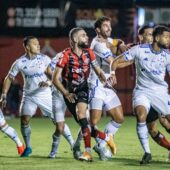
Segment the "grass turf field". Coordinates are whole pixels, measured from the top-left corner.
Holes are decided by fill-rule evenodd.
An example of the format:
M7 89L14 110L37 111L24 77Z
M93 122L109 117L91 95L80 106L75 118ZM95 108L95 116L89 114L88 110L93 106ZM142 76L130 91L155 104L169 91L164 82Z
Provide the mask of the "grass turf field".
M151 169L158 170L156 169L166 170L170 169L170 162L166 162L166 160L168 153L167 149L162 148L150 139L150 145L152 153L153 160L151 164L143 166L139 166L139 161L142 157L143 153L136 135L136 125L134 117L126 117L124 123L116 135L115 139L118 149L118 153L109 161L100 161L96 153L93 150L92 153L94 160L92 163L82 162L73 159L72 153L68 144L64 138L62 137L59 148L58 154L56 158L52 160L48 159L47 156L49 153L51 146L51 136L53 132L54 127L50 120L46 118L33 118L31 121L31 126L32 130L31 141L33 152L30 157L26 158L20 158L17 154L15 143L12 141L2 133L0 133L0 170L38 170L78 170L111 170L141 170L145 169L147 170ZM79 129L78 125L74 122L73 118L67 118L66 121L70 127L75 139L78 129ZM20 129L19 125L20 123L19 119L12 119L7 121L10 125L16 129L20 137L21 137ZM98 128L103 129L105 124L110 118L103 118L100 122ZM170 139L169 135L159 125L159 127L164 134ZM92 142L94 145L94 140Z

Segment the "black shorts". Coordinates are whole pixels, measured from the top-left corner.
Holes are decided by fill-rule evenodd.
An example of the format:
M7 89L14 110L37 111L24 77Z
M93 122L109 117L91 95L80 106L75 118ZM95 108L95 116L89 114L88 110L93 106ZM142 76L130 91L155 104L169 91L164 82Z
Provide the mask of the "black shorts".
M151 107L147 116L146 123L150 123L158 119L159 118L158 113L153 107Z
M77 103L83 102L84 103L88 104L88 96L89 90L87 82L84 82L78 86L76 86L72 84L70 84L70 87L66 86L65 87L68 91L69 89L70 94L71 93L77 94L76 95L77 98L75 103L71 103L64 97L65 102L67 107L70 112L74 117L74 118L78 123L78 120L76 111L76 107Z

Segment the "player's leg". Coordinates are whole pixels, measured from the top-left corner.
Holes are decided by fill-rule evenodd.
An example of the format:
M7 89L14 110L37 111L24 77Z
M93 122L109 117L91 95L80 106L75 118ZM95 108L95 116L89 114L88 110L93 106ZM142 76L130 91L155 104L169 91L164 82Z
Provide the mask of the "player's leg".
M52 108L54 116L54 120L57 124L58 130L60 135L61 134L62 134L66 140L67 140L70 145L70 146L72 149L74 144L74 140L73 138L69 127L65 122L65 118L66 106L62 95L57 91L56 90L57 94L55 95L54 93L52 99L53 100L52 103Z
M81 101L77 103L77 114L82 133L85 147L85 150L81 157L78 159L88 161L92 161L91 150L91 135L89 125L89 123L86 116L87 104L88 103L82 102Z
M151 155L151 153L149 145L149 134L148 129L146 124L146 120L148 112L150 108L150 101L147 96L144 92L140 90L136 90L135 92L134 90L133 102L133 106L137 121L137 125L136 127L138 138L139 139L141 144L144 151L144 154L141 161L140 160L140 164L146 164L150 162L152 158Z
M52 138L52 144L51 151L49 155L49 158L55 158L57 153L58 148L60 141L60 134L64 134L63 135L70 145L72 149L74 142L74 141L70 130L68 126L65 122L65 117L64 119L66 107L62 96L56 90L53 94L52 101L52 111L54 116L53 120L56 126L56 128ZM50 112L51 112L51 108L49 107ZM48 105L44 105L47 107L48 107ZM45 108L44 109L45 111Z
M24 146L19 138L19 137L15 129L8 125L6 122L1 109L0 110L0 130L15 142L17 146L18 154L21 155L24 151Z
M169 150L170 148L170 143L166 137L158 130L156 121L158 118L158 112L156 112L156 110L151 107L147 117L147 124L149 132L153 140L159 145ZM165 117L159 117L159 121L161 122L163 126L168 127L170 125L168 121Z
M28 157L32 152L31 144L30 144L31 128L29 123L31 118L35 113L36 112L37 106L33 101L32 103L31 97L25 97L24 99L23 97L20 108L21 122L21 133L23 137L25 144L25 148L24 153L20 156L24 157Z

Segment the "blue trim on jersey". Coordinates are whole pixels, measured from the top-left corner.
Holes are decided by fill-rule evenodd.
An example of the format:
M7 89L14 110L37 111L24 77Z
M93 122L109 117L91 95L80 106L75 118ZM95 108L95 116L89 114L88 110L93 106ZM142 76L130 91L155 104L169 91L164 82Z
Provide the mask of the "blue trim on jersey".
M154 50L151 44L149 44L149 47L152 53L157 54L158 54L162 53L163 49L162 48L159 52L155 51Z

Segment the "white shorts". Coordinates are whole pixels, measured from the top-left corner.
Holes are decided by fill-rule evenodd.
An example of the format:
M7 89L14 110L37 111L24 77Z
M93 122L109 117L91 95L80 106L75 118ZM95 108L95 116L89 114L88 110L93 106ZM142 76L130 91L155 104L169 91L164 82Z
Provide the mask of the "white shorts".
M133 108L135 108L137 106L141 105L145 107L147 111L147 113L149 112L151 105L159 114L159 116L165 116L169 114L170 114L170 97L168 93L163 91L161 92L156 92L147 90L141 90L135 89L133 93Z
M44 95L44 92L40 92L36 94L28 96L29 95L24 96L22 99L20 107L20 113L21 117L23 115L28 115L32 117L36 112L37 108L38 107L39 107L44 117L45 116L46 116L52 119L54 118L52 111L52 95L50 87L48 91L46 89L46 93Z
M111 89L106 88L102 87L93 87L92 89L91 87L90 94L90 102L89 106L90 104L90 109L104 110L103 109L106 111L110 110L121 105L121 103L118 97L115 92Z
M1 108L0 110L0 127L4 125L6 122L3 114Z
M65 102L63 98L63 96L59 91L55 90L52 95L52 107L54 108L52 108L54 116L54 121L57 122L64 122L65 120L64 116L65 118L65 114L66 108Z

